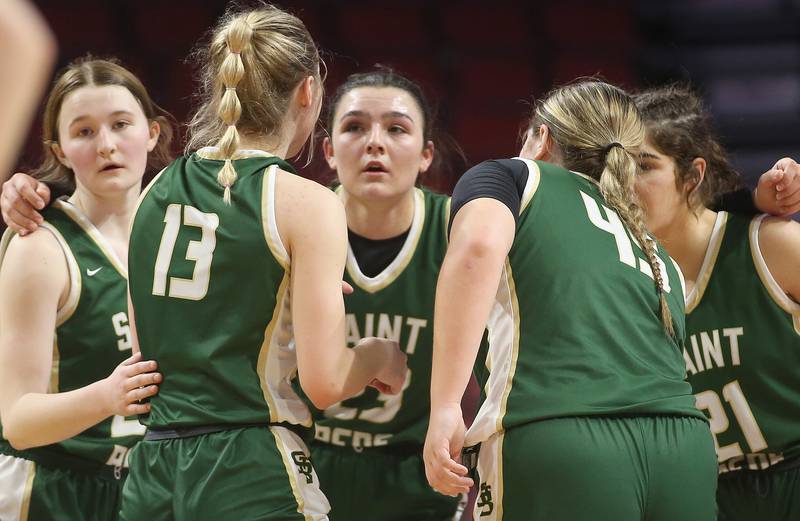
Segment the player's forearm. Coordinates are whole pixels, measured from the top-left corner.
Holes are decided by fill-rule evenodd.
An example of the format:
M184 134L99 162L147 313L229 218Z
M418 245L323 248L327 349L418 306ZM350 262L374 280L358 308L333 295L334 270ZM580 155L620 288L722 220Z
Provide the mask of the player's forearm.
M434 324L434 345L431 390L432 408L445 407L460 403L469 381L488 317L496 294L505 256L497 252L478 252L469 247L459 248L449 250L440 273L437 285Z
M36 393L26 393L14 402L3 415L3 434L13 447L19 450L56 443L72 437L100 422L110 415L100 381L76 390L56 394Z
M39 101L41 93L50 75L56 51L55 41L40 14L27 2L19 0L8 0L0 3L0 63L3 63L4 71L0 84L3 97L0 101L0 119L3 123L3 128L14 131L6 134L0 146L0 181L5 180L7 171L16 157L16 153L29 127L31 117Z
M343 347L338 352L334 351L325 358L319 357L311 368L312 375L304 379L301 372L301 386L317 408L323 409L357 394L363 390L376 376L382 369L388 357L384 346L367 341L351 349Z

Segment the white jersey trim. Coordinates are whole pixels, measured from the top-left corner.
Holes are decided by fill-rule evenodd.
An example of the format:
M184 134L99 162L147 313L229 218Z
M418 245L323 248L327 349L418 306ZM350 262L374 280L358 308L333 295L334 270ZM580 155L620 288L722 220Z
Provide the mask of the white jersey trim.
M78 224L84 231L95 243L110 262L123 278L127 279L128 276L126 267L126 263L122 262L109 242L88 218L79 209L66 199L59 199L53 203L53 207L60 209L70 218Z
M279 233L277 223L275 199L276 191L275 187L279 168L277 163L268 167L265 171L262 190L262 223L266 241L272 254L284 269L289 269L291 261L289 254L282 241Z
M408 235L399 253L383 271L374 277L368 277L361 271L352 249L348 243L346 267L348 273L356 285L368 293L374 293L388 286L397 279L408 265L416 252L417 245L421 237L425 219L425 195L420 189L414 189L414 214ZM336 192L345 203L346 194L341 189Z
M705 292L716 262L725 232L728 217L728 213L721 211L717 215L702 264L693 288L686 296L686 315L690 314L699 304Z
M792 300L780 286L774 278L769 269L764 259L760 248L759 237L760 227L764 219L769 215L763 214L756 217L751 221L749 229L751 254L758 274L762 283L776 304L786 312L792 316L796 332L800 335L800 304Z
M532 160L520 157L514 157L513 159L521 161L526 164L528 171L528 175L521 199L520 214L524 211L532 200L539 185L541 177L541 173L537 164Z
M278 290L273 315L265 331L263 343L257 361L257 370L264 398L270 410L270 422L275 423L285 422L310 428L313 424L311 414L307 406L294 391L291 380L297 374L297 359L290 302L290 276L287 270Z
M297 511L308 521L327 521L330 505L327 499L319 487L319 479L312 466L311 473L312 478L310 484L298 467L293 455L302 453L304 458L309 458L309 450L303 441L294 433L284 427L269 427L275 439L278 450L281 455L294 496L298 506Z
M502 422L506 412L507 403L511 390L517 364L519 345L519 307L510 263L507 258L494 302L487 324L489 347L487 355L486 366L490 373L486 386L486 399L480 408L472 425L466 434L465 445L468 446L483 442L496 432L503 432Z

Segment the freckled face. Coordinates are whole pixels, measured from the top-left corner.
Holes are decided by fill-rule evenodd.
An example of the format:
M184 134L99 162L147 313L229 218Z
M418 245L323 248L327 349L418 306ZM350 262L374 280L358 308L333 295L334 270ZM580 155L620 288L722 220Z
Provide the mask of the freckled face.
M337 105L330 139L325 141L324 148L329 166L337 171L337 175L345 190L354 197L365 199L401 197L413 188L419 173L427 171L433 158L433 147L424 141L424 118L420 108L412 96L404 90L393 87L359 87L351 90L342 97Z

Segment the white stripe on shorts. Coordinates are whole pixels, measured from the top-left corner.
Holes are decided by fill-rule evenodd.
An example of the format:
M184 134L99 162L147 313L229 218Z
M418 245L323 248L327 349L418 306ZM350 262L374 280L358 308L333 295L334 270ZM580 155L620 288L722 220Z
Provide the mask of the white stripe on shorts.
M0 521L27 521L31 490L35 473L35 464L31 461L6 455L0 455Z
M281 427L269 427L275 438L278 450L281 454L298 506L298 512L304 516L306 521L328 521L327 515L330 510L330 505L324 494L319 487L319 480L315 471L311 468L311 483L308 482L307 473L303 473L298 467L298 458L309 458L309 450L301 438L287 428Z

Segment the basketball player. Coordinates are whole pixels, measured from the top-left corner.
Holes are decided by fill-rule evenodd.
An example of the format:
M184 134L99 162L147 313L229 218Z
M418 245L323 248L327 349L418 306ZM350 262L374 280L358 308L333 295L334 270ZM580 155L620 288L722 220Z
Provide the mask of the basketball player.
M389 396L369 387L364 393L326 409L315 417L316 438L310 449L323 488L332 505L331 520L450 520L455 514L458 501L433 491L425 480L422 449L428 419L434 294L436 280L446 249L446 232L450 198L414 186L420 178L424 179L434 158L433 115L420 86L391 70L379 69L351 76L337 90L330 103L328 123L329 137L322 143L326 158L342 185L336 190L345 207L349 231L349 247L345 278L356 290L345 299L348 343L354 345L365 336L375 335L397 340L408 357L409 372L400 395Z
M134 218L130 241L130 289L134 326L143 354L156 360L166 379L151 404L147 434L131 456L131 475L124 489L121 518L130 521L225 519L270 520L325 520L329 509L301 436L312 427L311 413L290 386L296 372L303 389L315 406L325 408L362 391L370 382L388 394L400 393L406 375L405 356L394 341L366 337L353 349L347 349L341 280L346 252L345 213L337 197L324 187L294 175L284 157L296 155L306 143L318 117L322 94L319 52L301 20L270 5L249 11L229 11L214 30L203 62L202 103L190 124L189 155L173 162L145 190Z
M536 106L520 158L482 163L465 174L454 191L450 243L437 286L430 424L425 446L426 471L433 488L449 494L465 491L472 483L459 459L462 447L480 444L478 460L479 492L474 518L510 521L554 521L584 519L624 521L715 520L715 459L708 424L694 403L681 354L684 329L681 273L660 246L646 236L643 218L633 189L644 128L632 99L620 89L601 82L585 80L556 90ZM457 409L488 319L489 340L487 397L467 435Z
M117 63L102 60L82 59L68 66L56 80L49 95L43 121L45 159L36 176L63 185L71 196L58 200L43 212L44 222L39 229L23 239L8 229L0 244L0 406L3 439L0 443L0 520L112 520L117 518L123 481L127 473L129 450L145 433L135 416L150 409L137 401L155 394L161 378L154 361L143 361L140 355L131 355L132 341L127 312L127 232L147 163L169 160L170 123L135 76Z
M753 520L774 521L800 518L800 375L797 370L800 359L800 225L792 221L762 215L754 217L709 210L708 205L718 195L739 181L711 129L710 118L698 97L687 88L672 86L642 92L635 97L647 126L647 139L641 153L642 172L636 183L647 214L647 225L680 266L686 278L688 294L686 313L687 339L682 352L699 407L708 415L719 462L718 503L720 521ZM787 157L777 162L770 173L788 176L800 174L800 166Z

